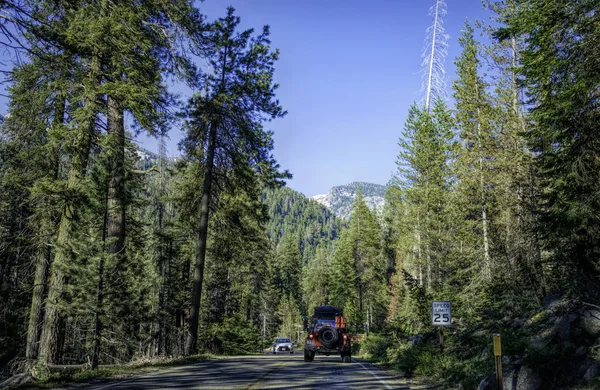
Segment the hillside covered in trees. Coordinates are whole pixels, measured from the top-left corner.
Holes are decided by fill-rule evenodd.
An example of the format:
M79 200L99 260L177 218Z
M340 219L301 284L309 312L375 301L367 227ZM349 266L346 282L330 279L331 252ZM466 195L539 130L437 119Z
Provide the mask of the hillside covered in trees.
M271 243L278 244L285 235L297 236L301 253L306 263L314 254L314 250L321 244L326 245L338 239L342 229L342 221L334 216L329 210L318 203L291 189L286 187L278 189L269 189L264 191L263 198L269 212L269 221L266 226Z
M191 1L96 2L14 1L0 3L12 31L19 39L15 47L25 59L9 71L9 110L0 127L0 376L26 371L41 379L50 377L54 364L98 366L171 356L256 353L274 336L288 336L301 343L300 325L313 306L325 304L343 307L352 333L365 335L353 353L389 365L405 376L419 375L448 388L477 388L495 370L490 335L502 333L506 373L516 383L527 382L532 389L593 388L600 386L600 132L600 52L599 4L595 1L539 0L485 1L493 18L477 24L466 23L458 42L461 48L449 100L431 83L425 103L414 103L399 134L397 172L386 189L383 210L372 212L360 187L347 205L351 218L344 222L319 203L283 186L291 176L273 157L273 135L265 125L287 114L277 99L274 74L279 52L270 46L269 29L240 30L240 19L230 7L222 17L209 22ZM445 331L445 348L441 352L437 329L431 325L431 301L452 300L453 322ZM183 130L179 159L165 158L166 128ZM160 139L159 155L150 158L132 141L140 131ZM196 91L185 101L179 101L165 83L173 77Z

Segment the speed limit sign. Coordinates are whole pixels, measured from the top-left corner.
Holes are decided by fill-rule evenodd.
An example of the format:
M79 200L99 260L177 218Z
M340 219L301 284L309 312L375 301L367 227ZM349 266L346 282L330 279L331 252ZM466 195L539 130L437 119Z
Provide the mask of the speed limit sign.
M432 306L432 325L437 326L447 326L451 325L452 316L451 309L451 301L433 301Z

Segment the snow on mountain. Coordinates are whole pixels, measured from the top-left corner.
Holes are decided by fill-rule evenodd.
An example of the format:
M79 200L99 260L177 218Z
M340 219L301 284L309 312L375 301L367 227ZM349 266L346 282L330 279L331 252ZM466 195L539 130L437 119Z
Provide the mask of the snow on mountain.
M327 194L316 195L310 198L320 203L329 209L337 216L342 218L349 219L352 209L352 205L356 195L357 186L360 186L365 201L370 209L378 211L382 209L385 201L385 196L386 186L377 184L361 182L354 182L346 185L333 187Z

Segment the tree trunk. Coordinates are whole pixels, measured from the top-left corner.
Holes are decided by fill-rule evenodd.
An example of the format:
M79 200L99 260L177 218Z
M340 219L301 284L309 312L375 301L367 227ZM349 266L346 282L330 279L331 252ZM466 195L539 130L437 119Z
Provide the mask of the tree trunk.
M431 291L432 287L432 262L431 258L429 245L426 245L425 248L427 255L426 254L427 268L427 291Z
M33 292L28 329L26 351L26 358L28 362L32 362L36 360L38 356L38 350L42 327L42 322L44 317L43 302L45 296L52 253L49 246L45 245L38 252L36 262L36 268L34 280Z
M161 287L158 292L159 322L159 329L157 335L157 355L162 356L166 350L167 324L166 319L164 314L166 310L165 303L165 298L167 287L167 278L168 258L166 262L164 237L162 239L163 226L164 208L163 204L164 188L165 184L164 179L165 172L164 168L165 152L165 144L164 133L161 133L159 143L159 159L158 163L159 169L158 209L158 230L161 234L161 238L159 244L159 274L162 278Z
M431 46L431 53L429 61L428 70L428 79L427 84L425 105L425 109L429 114L430 110L430 106L432 87L434 68L435 59L436 51L435 53L438 29L437 24L438 26L440 16L439 15L439 10L440 0L436 0L436 5L434 19L434 24L432 29L433 35Z
M488 224L487 208L484 190L482 190L482 217L483 239L484 261L484 276L487 280L491 280L491 276L492 272L491 267L491 260L489 252ZM482 181L483 186L483 178Z
M534 170L530 155L528 161L529 179L530 203L534 248L535 253L534 268L539 274L537 279L540 285L540 293L542 297L546 295L545 286L545 279L541 257L541 249L539 239L539 232L537 224L537 211L535 191L535 181ZM512 67L513 65L512 78L513 100L513 109L515 114L519 121L522 132L526 133L526 122L523 113L519 107L519 91L517 81L517 75L515 70L518 64L517 57L518 51L516 37L512 35L511 40ZM510 1L511 11L514 11L514 1Z
M537 221L537 209L535 193L535 179L533 169L533 163L530 161L530 187L531 209L532 226L534 243L535 257L535 261L534 268L539 274L537 279L540 285L539 287L541 296L543 298L546 294L546 285L544 272L542 264L541 253L541 247L539 237L539 229Z
M99 360L101 340L102 321L103 311L104 287L104 278L105 258L103 255L100 259L98 270L98 281L94 322L94 345L92 359L92 369L96 369L99 364ZM105 246L107 235L108 205L108 189L107 187L105 202L105 209L103 221L102 240Z
M112 256L111 263L115 264L116 271L121 268L125 251L125 239L126 235L124 195L125 161L125 142L124 117L122 103L112 96L107 96L108 109L107 125L108 131L108 152L112 159L110 163L110 179L107 192L107 200L105 224L106 233L105 238L108 242L106 250L108 256ZM98 272L99 280L97 290L94 330L94 347L92 359L92 369L96 369L99 365L102 331L103 327L102 318L104 314L104 281L105 257L101 256ZM118 270L112 277L119 279Z
M97 298L95 314L94 344L92 360L92 369L96 369L99 365L99 361L101 341L101 336L103 324L102 323L103 308L104 288L104 271L105 261L104 256L101 256L98 272L99 274L99 279L97 291Z
M193 290L192 293L192 303L190 313L190 325L185 346L185 356L197 353L198 348L197 341L199 313L206 252L208 231L209 209L213 178L214 160L216 145L217 126L216 122L212 122L210 126L210 131L207 150L202 197L200 207L200 218L198 243L195 266Z
M362 283L360 284L359 285L359 309L361 317L362 317L363 313L363 287Z
M417 248L416 249L418 265L419 275L419 286L422 287L423 285L423 281L422 260L422 256L421 237L420 220L418 216L417 218L417 223L416 227L415 236L417 244Z
M108 253L113 255L124 256L126 231L125 220L124 187L125 171L125 142L124 119L123 109L121 101L111 96L108 96L108 128L109 146L113 160L111 163L111 174L108 191L107 238L109 240Z
M483 250L484 254L483 265L483 276L487 281L491 280L492 268L491 259L489 251L488 221L486 191L487 193L486 186L484 179L484 169L483 162L484 156L483 143L481 131L481 111L479 107L477 107L477 128L478 146L480 153L479 159L480 179L481 204L483 239ZM476 94L479 99L479 90L476 84Z

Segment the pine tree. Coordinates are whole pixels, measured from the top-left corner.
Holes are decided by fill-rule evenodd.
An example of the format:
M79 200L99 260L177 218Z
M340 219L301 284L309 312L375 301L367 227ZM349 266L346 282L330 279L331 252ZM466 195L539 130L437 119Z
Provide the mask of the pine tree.
M330 283L331 289L329 301L331 305L342 308L349 324L356 330L356 326L362 326L364 318L359 306L359 295L356 287L359 283L359 279L357 273L355 260L353 256L353 248L350 231L345 229L336 244L332 260L332 269Z
M301 341L296 337L297 331L302 324L302 317L301 315L294 297L290 294L281 296L281 301L278 307L278 313L281 323L278 330L278 335L282 337L289 337L296 340L297 344Z
M368 207L363 198L360 186L357 190L350 222L350 237L357 276L357 283L355 287L358 291L359 303L359 309L368 324L381 323L373 320L377 313L381 313L381 308L385 294L385 273L387 264L381 255L380 228L375 216Z
M558 267L556 288L594 296L598 290L598 247L596 243L598 234L597 213L592 211L598 209L598 142L597 127L598 117L597 102L598 68L595 64L598 58L597 29L594 22L597 9L596 2L559 0L543 1L529 1L526 7L518 3L514 16L508 19L508 28L499 30L497 36L506 40L513 36L524 39L525 45L521 58L521 73L525 80L531 117L535 125L528 133L529 146L535 154L535 163L541 173L540 231L545 233L541 242L543 249L548 251L552 263Z
M494 195L497 187L494 180L496 139L491 119L492 109L489 97L486 90L487 86L478 73L480 66L479 49L473 35L474 29L467 23L459 40L463 51L456 61L458 77L453 86L456 103L456 122L462 145L457 157L455 174L458 181L456 205L467 214L463 216L470 226L464 230L465 236L461 234L461 244L468 248L473 261L485 281L491 280L493 267L492 249L494 244L491 239L490 231L494 208Z
M276 258L276 286L278 286L281 296L293 296L297 306L301 305L301 293L300 284L302 272L302 258L299 250L297 238L293 235L289 234L282 238L277 251Z
M496 153L499 213L495 231L498 255L506 260L499 263L506 268L499 272L512 287L508 289L511 305L540 303L545 293L545 271L542 264L537 211L539 192L537 178L540 174L533 162L534 155L527 145L526 134L532 125L524 109L522 78L518 73L521 53L524 47L523 39L513 34L505 40L495 42L486 48L487 57L497 73L495 77L491 79L494 125L497 129L498 149ZM516 1L489 2L489 6L495 13L491 24L486 30L493 39L498 25L502 25L514 15L516 10ZM538 300L525 299L533 296Z
M421 285L426 285L430 291L436 284L439 289L443 282L445 272L444 263L447 259L451 240L449 236L450 228L447 205L447 199L451 189L451 174L449 164L452 158L452 145L453 133L450 113L444 102L438 99L430 112L420 109L415 104L411 107L400 144L401 148L397 162L399 174L398 182L404 197L396 200L405 210L406 215L402 217L404 227L398 233L407 232L403 243L406 259L413 259L405 263L406 270L410 269Z
M304 266L302 282L302 291L304 291L304 298L308 312L314 307L328 304L330 298L331 270L331 251L323 245L319 245L316 249L316 253L314 258L310 259L308 263Z
M25 354L29 365L37 356L50 259L52 255L52 240L59 203L57 195L61 191L56 182L61 174L59 134L64 134L63 119L65 112L65 80L61 78L63 62L57 57L48 56L56 61L37 61L17 67L12 71L13 82L9 89L10 97L9 114L3 122L0 137L2 159L0 163L0 185L3 190L0 199L0 256L3 260L0 266L0 291L11 292L7 295L2 293L5 310L15 311L10 302L19 302L20 288L28 288L29 275L22 272L30 268L25 266L31 261L35 266L35 274L33 282L33 296L30 302L29 326ZM6 326L8 331L22 322L8 319ZM14 275L18 279L13 281L7 275ZM10 284L20 279L19 285ZM13 347L7 344L8 353ZM22 330L14 333L23 334ZM52 189L52 193L44 189ZM20 312L27 313L24 308Z
M265 182L276 183L281 176L277 171L278 167L270 152L273 147L272 134L263 129L263 121L274 119L285 114L275 97L277 85L273 83L274 62L278 59L278 52L269 50L269 30L266 25L261 34L252 38L253 30L237 32L240 19L234 15L234 8L229 8L226 16L213 24L209 40L214 48L208 60L214 73L207 75L202 81L207 92L205 96L195 95L189 102L187 112L187 135L182 144L189 156L203 162L202 175L196 179L203 184L198 214L197 247L190 319L190 330L186 344L186 354L193 354L197 349L198 321L207 244L209 213L209 208L214 191L214 184L219 180L220 170L231 169L240 178L253 176L253 170L260 172Z

